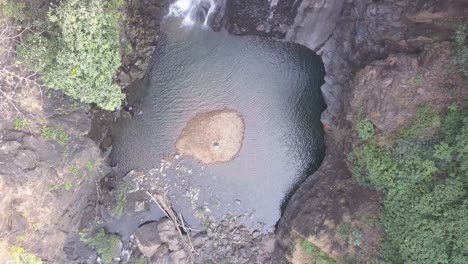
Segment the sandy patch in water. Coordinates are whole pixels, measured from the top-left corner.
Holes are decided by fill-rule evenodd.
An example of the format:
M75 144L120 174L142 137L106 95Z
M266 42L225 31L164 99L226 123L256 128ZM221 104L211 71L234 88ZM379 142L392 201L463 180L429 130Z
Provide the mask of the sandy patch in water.
M198 114L189 121L177 140L176 145L177 153L186 156L190 156L207 164L227 162L235 158L239 153L243 143L245 126L242 116L236 111L225 109Z

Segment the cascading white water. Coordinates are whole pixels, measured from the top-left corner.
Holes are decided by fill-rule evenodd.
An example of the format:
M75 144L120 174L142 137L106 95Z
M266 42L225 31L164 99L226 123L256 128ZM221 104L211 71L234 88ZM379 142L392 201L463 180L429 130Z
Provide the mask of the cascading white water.
M199 22L207 27L210 16L215 10L217 6L216 4L216 0L178 0L172 4L169 9L169 16L183 17L182 24L186 26L191 26Z
M279 0L269 0L270 6L270 13L268 19L272 19L274 15L274 9L277 5Z

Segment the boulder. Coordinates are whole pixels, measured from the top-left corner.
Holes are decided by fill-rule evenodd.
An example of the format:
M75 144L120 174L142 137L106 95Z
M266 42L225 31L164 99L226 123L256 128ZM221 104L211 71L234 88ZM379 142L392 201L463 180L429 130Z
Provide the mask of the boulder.
M158 232L158 222L151 222L146 224L145 224L138 228L137 232L135 234L136 241L139 249L146 257L151 257L156 254L162 243L160 236Z
M176 227L173 222L168 219L163 219L157 226L157 228L159 232L160 239L163 243L167 244L170 251L176 251L182 248L182 247L179 242L179 235Z

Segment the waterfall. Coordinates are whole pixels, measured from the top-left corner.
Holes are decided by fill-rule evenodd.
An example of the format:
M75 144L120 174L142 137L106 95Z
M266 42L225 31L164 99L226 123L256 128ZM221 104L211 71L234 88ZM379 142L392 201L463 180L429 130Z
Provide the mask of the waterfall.
M182 24L186 26L191 26L200 23L207 27L210 17L216 9L216 0L177 0L169 7L169 16L183 17Z
M279 0L269 0L270 6L270 13L268 18L269 20L273 18L274 14L274 9L277 5Z

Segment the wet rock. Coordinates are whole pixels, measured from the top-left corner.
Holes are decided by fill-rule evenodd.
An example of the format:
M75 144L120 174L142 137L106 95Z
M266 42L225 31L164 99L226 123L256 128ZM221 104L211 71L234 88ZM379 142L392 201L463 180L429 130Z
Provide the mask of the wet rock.
M177 230L176 227L173 222L167 219L164 219L166 220L162 220L157 226L158 231L159 229L159 235L162 242L167 244L170 251L177 251L182 247L179 243L179 235Z
M213 27L216 31L222 26L222 22L224 19L224 26L231 34L240 35L256 35L280 38L285 38L287 28L293 24L296 11L296 1L277 1L273 4L274 1L244 0L233 0L226 2L226 7L224 11L224 17L221 19L218 14L213 21Z
M339 17L345 0L303 0L297 11L297 14L294 19L294 23L288 31L286 37L287 40L307 46L313 50L316 50L323 45L332 33Z
M136 241L139 249L146 257L151 257L156 254L162 242L160 236L158 232L158 226L157 222L150 222L152 223L145 224L139 228L135 234Z
M135 204L134 211L136 212L147 211L149 209L145 201L136 201Z

